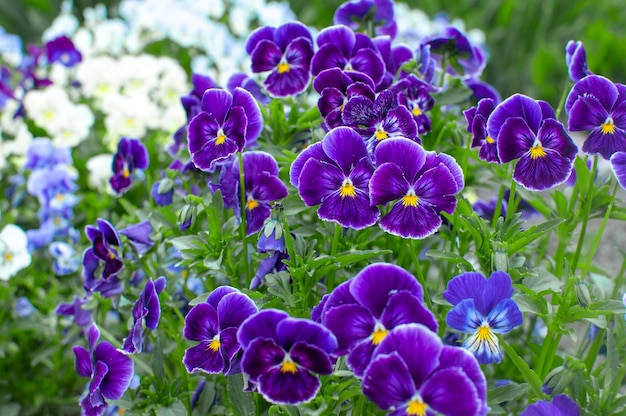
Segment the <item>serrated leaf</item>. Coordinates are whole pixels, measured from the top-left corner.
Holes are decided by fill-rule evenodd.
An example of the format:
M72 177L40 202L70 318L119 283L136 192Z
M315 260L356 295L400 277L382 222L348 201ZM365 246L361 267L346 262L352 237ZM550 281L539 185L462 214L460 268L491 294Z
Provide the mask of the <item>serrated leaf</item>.
M188 250L196 250L204 247L204 240L200 237L193 235L188 236L183 236L174 238L169 241L174 247L181 251Z
M522 396L528 392L530 388L529 383L515 384L517 383L512 383L507 385L495 387L496 388L489 389L487 396L489 405L502 403L514 400Z
M255 416L255 404L252 395L252 393L243 391L244 389L244 382L242 374L236 374L227 376L227 389L229 401L235 414L239 416Z
M560 292L563 282L551 273L544 269L539 268L534 270L538 274L529 276L523 279L522 284L527 288L537 293L548 291L555 293Z
M515 253L519 251L531 242L545 235L546 232L551 230L556 227L565 220L562 218L556 218L545 222L531 227L520 235L510 242L508 249L508 253L511 254Z

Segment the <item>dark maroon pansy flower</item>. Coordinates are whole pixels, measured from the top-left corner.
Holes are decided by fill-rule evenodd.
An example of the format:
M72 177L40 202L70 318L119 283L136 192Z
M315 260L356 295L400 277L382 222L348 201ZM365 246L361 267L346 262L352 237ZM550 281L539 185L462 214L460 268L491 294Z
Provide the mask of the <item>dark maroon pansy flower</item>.
M92 325L87 333L89 351L81 346L74 346L73 350L76 358L75 365L76 372L82 377L90 378L86 393L80 402L84 414L89 416L102 415L108 406L106 400L119 400L130 385L134 372L134 364L132 359L106 341L96 344L101 334L96 325Z
M265 399L273 403L294 405L312 400L322 384L315 374L328 375L334 370L330 355L337 347L337 339L326 327L307 319L292 318L285 312L272 309L268 309L259 312L246 320L239 329L237 336L243 350L241 369L256 386Z
M58 62L67 67L72 67L82 61L82 54L76 48L72 41L66 36L60 36L46 43L45 47L48 63L52 64L53 63Z
M356 32L362 30L366 30L373 26L376 35L386 35L393 39L397 36L397 24L394 18L394 4L392 0L352 0L345 2L338 7L334 15L334 23L346 25Z
M385 74L385 64L376 47L370 38L363 34L354 32L345 25L336 25L321 30L317 38L318 49L311 61L311 71L313 75L317 75L327 68L338 68L347 71L357 71L368 75L377 86L382 80Z
M416 123L418 130L418 135L425 134L431 130L432 124L429 118L425 113L431 110L435 102L433 96L432 98L430 85L412 74L401 79L390 89L396 94L399 104L406 107L411 113Z
M134 304L132 309L133 323L129 336L124 339L122 349L126 352L130 354L138 353L143 351L143 334L144 328L155 330L158 325L161 313L161 308L159 299L159 295L165 287L166 281L165 277L161 276L155 282L150 277L143 290Z
M188 372L195 373L200 371L213 374L219 373L232 374L240 372L241 346L237 339L237 330L247 318L257 313L257 308L253 301L233 287L227 286L221 286L214 290L208 297L206 303L197 304L190 310L185 319L184 334L185 338L199 342L199 344L186 350L183 361Z
M499 130L496 139L499 160L503 163L518 159L513 172L513 179L519 184L528 190L541 191L546 190L565 182L570 175L578 149L562 124L556 120L553 110L544 102L538 102L529 97L519 94L515 94L498 105L489 117L487 130L492 138L491 131Z
M402 137L421 143L418 134L417 125L410 111L404 106L398 104L395 94L389 90L384 90L373 100L366 96L359 95L351 97L345 106L342 115L344 124L351 127L360 134L366 144L368 152L375 162L375 150L379 143L389 138Z
M589 154L599 154L608 161L612 154L618 151L626 151L626 86L619 84L615 84L605 77L594 75L590 75L578 81L573 87L566 100L565 109L569 116L567 128L571 131L589 131L589 135L583 143L582 151Z
M321 323L330 329L338 339L338 349L334 352L336 356L348 355L347 364L357 377L361 377L368 366L377 347L385 338L391 330L399 325L409 323L421 323L436 333L438 326L435 317L423 304L423 289L414 277L402 268L391 264L379 263L367 266L357 275L335 289L324 303L320 316Z
M427 152L418 144L405 138L394 138L382 142L376 149L377 167L370 181L370 200L373 205L384 205L393 201L392 209L380 219L379 224L384 231L406 238L422 239L436 232L442 223L441 212L453 213L457 203L455 195L460 192L464 185L463 172L455 159L444 153Z
M125 137L120 140L116 154L114 155L112 164L113 174L109 181L114 191L118 194L123 194L132 184L134 170L143 170L147 168L149 164L149 157L147 149L139 139Z
M203 171L212 172L215 168L216 163L225 161L237 152L242 151L246 145L256 141L262 129L263 121L261 113L257 103L252 94L238 86L232 93L222 89L208 89L203 95L201 106L202 110L190 121L188 129L188 146L192 161L197 168Z
M500 163L497 152L496 137L490 136L487 130L487 120L495 108L496 104L491 98L484 98L478 102L478 105L463 112L467 123L467 131L472 133L471 148L479 147L479 158L490 163Z
M377 404L382 410L390 410L394 416L407 415L433 415L438 414L448 416L468 415L483 416L488 414L486 380L475 358L465 350L460 348L444 345L437 335L421 324L412 323L398 326L387 335L377 348L371 363L365 372L362 384L364 395Z
M322 141L311 146L321 147L320 149L301 153L292 166L293 175L298 176L297 185L299 194L307 206L319 205L318 214L319 218L326 221L333 221L344 227L356 229L363 229L375 224L380 214L376 207L370 206L369 193L369 181L374 170L363 141L359 135L348 127L338 127L329 132ZM314 156L320 152L325 153L319 157Z
M296 95L304 91L308 86L311 76L309 68L313 52L313 39L308 29L301 22L289 22L277 28L271 27L262 27L251 33L246 42L246 51L251 57L251 68L254 73L271 71L264 83L267 90L273 97L283 97Z
M583 42L570 40L566 45L565 52L565 58L569 76L572 81L576 82L588 75L594 75L588 68L586 54Z

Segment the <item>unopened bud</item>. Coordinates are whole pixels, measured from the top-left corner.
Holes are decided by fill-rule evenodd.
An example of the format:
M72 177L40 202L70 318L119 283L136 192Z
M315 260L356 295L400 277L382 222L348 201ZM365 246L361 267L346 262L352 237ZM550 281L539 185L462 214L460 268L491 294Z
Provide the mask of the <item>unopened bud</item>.
M179 227L180 231L185 231L190 228L193 227L196 221L196 206L192 204L185 204L179 214L178 219Z

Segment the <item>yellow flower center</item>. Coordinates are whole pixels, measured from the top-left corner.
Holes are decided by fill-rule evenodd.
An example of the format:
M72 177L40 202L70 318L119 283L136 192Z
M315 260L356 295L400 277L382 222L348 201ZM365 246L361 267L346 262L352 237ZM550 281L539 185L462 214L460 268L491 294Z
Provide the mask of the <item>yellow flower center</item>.
M537 144L530 148L530 157L533 159L537 159L537 158L546 156L546 153L544 149L540 144Z
M280 62L282 63L279 63L277 70L279 74L282 74L290 71L290 66L289 64L285 62Z
M422 113L421 109L417 106L412 109L412 114L415 116L420 116Z
M477 331L477 333L479 341L484 341L490 338L491 334L491 330L489 326L487 325L485 326L480 326Z
M60 193L56 195L55 199L58 201L62 201L64 199L64 195L61 193Z
M385 337L386 337L389 331L385 329L382 325L378 324L375 328L371 336L372 340L372 344L376 345L380 344Z
M258 207L259 206L259 202L253 198L249 198L246 204L246 208L250 211Z
M108 258L112 260L116 257L115 256L113 252L109 252L108 257L110 257Z
M54 225L58 225L57 226L61 224L61 219L59 217L55 216L53 219L53 220Z
M405 207L411 206L413 207L417 207L419 202L419 199L413 190L409 190L409 191L402 199L402 205Z
M217 352L218 351L221 344L219 339L219 335L216 335L211 341L209 345L209 349L213 351L213 352Z
M608 117L606 121L601 125L601 130L603 134L614 134L615 130L615 126L612 118Z
M216 146L217 145L220 145L226 142L227 136L222 133L219 133L215 141Z
M376 140L380 141L381 140L388 138L388 136L387 132L381 129L377 129L375 136Z
M485 139L485 140L487 143L488 144L494 144L495 142L495 141L491 136L487 136Z
M126 126L130 127L131 126L134 124L134 120L130 118L126 118L125 121Z
M350 179L346 178L343 183L340 189L340 196L345 198L346 197L355 197L356 192L354 187Z
M13 256L11 252L7 252L4 254L4 258L5 262L10 262L12 260Z
M128 178L130 175L129 169L125 168L122 173L124 178Z
M54 112L52 110L48 110L44 112L44 119L49 120L51 120L54 116Z
M297 371L297 367L296 363L292 361L289 357L286 357L283 362L282 362L280 371L283 373L288 373L295 374Z
M407 410L408 415L425 416L428 406L420 399L415 399L410 401Z

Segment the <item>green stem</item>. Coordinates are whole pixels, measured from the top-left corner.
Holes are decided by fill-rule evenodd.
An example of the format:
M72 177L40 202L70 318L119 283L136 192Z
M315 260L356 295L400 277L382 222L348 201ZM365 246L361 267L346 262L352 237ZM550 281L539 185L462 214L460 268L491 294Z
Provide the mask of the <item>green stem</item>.
M535 372L529 368L528 364L517 354L513 348L504 342L500 339L501 344L507 355L512 361L515 366L520 372L526 381L528 382L536 397L541 398L545 396L541 389L542 385L541 380Z
M247 214L245 182L242 152L237 152L239 164L240 201L240 215L241 219L240 228L241 239L243 246L243 258L246 281L245 287L249 287L252 279L248 257L247 236L247 228L246 224L247 220Z
M558 120L562 111L563 110L566 98L570 90L570 88L569 88L571 84L570 80L568 79L565 84L563 90L558 106L555 113L556 115L556 119Z
M447 53L443 53L441 65L442 70L441 75L439 82L439 87L443 87L445 80L446 73L448 64L448 57Z
M505 222L511 221L512 218L515 211L517 207L516 196L516 183L514 179L511 179L511 183L509 196L506 213Z
M424 276L420 266L419 259L417 255L417 251L415 247L416 241L411 239L409 244L411 253L413 257L414 267L418 280L421 285L423 289L424 294L424 298L429 310L432 310L432 304L428 290L425 277Z
M492 229L495 229L497 224L498 219L501 215L501 203L504 197L505 187L504 185L500 185L500 188L498 194L497 202L496 204L491 226L492 226Z
M601 239L606 225L611 213L612 209L614 205L616 195L618 188L618 183L616 182L613 189L611 196L612 196L611 201L606 211L599 229L594 240L592 247L587 257L583 270L581 274L582 278L584 278L588 272L591 266L592 261Z
M136 354L133 355L133 360L142 370L146 372L146 374L150 376L154 376L152 369L146 362L139 358L140 357ZM110 342L114 344L120 344L119 342L112 334L102 327L99 326L98 328L102 336Z
M594 156L594 160L589 182L588 191L587 195L584 196L584 206L580 208L584 210L582 220L582 224L577 246L572 263L572 272L575 273L578 267L578 263L582 249L583 243L585 239L587 225L591 208L592 196L593 189L593 184L597 170L598 158L597 156Z
M339 242L343 229L337 222L335 225L335 230L332 242L331 249L331 256L335 257L337 253L338 249ZM326 278L326 286L329 294L334 288L335 272L333 272L328 274Z

